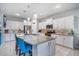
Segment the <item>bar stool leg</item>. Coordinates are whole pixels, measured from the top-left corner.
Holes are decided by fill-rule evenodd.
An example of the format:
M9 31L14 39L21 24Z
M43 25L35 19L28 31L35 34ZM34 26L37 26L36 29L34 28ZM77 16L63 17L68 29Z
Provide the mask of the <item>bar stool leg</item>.
M15 48L16 52L16 56L18 53L18 48L17 44Z
M19 50L19 56L21 56L21 50Z
M23 56L27 55L25 54L24 52Z
M32 56L32 51L29 51L30 56Z

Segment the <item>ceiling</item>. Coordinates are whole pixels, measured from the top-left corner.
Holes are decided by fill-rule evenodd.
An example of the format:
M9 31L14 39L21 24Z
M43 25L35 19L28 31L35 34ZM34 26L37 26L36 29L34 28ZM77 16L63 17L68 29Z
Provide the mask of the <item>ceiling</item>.
M65 11L71 10L74 9L79 8L79 4L77 3L0 3L0 11L4 14L10 16L19 17L20 18L24 18L31 17L32 18L34 14L37 14L38 18L42 18L52 15ZM56 5L61 5L61 8L56 8ZM21 14L18 16L16 16L16 12L17 13Z

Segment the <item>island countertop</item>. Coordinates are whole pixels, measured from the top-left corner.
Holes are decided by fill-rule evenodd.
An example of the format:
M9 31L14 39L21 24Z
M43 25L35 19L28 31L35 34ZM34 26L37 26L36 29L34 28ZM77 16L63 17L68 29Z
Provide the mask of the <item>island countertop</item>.
M20 37L21 38L26 42L32 45L37 45L51 40L55 40L56 39L48 36L38 34L36 35L21 35L23 34L19 35L17 33L17 37Z

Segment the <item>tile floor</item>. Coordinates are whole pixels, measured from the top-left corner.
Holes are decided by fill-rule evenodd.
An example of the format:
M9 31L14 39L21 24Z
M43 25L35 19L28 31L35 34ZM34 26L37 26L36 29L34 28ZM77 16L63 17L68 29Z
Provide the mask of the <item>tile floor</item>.
M15 41L9 41L11 42L6 42L3 44L2 45L1 47L0 45L0 56L16 56L15 51ZM79 56L79 50L69 48L60 46L58 45L56 45L56 56Z
M69 48L57 45L56 46L56 56L79 56L79 50Z
M15 51L15 41L10 41L3 43L0 47L0 56L16 56Z

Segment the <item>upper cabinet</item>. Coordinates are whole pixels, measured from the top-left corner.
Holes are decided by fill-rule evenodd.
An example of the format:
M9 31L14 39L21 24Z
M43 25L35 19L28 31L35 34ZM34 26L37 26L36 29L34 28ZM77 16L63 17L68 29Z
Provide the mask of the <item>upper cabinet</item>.
M0 15L0 32L4 31L3 30L3 15Z
M23 30L23 22L16 21L10 20L5 21L7 22L6 29L12 30L16 30L20 29Z
M53 24L53 19L52 18L48 18L50 19L46 19L45 21L39 23L39 27L37 28L42 29L46 29L46 26L49 25Z
M64 19L60 18L62 19L57 19L53 20L53 28L55 29L59 29L64 28Z
M65 17L64 20L65 25L64 25L66 29L74 29L74 16L67 16L69 17Z
M68 16L66 17L61 18L57 19L54 19L53 22L53 28L56 29L74 29L74 21L75 23L74 19L75 21L74 16Z

